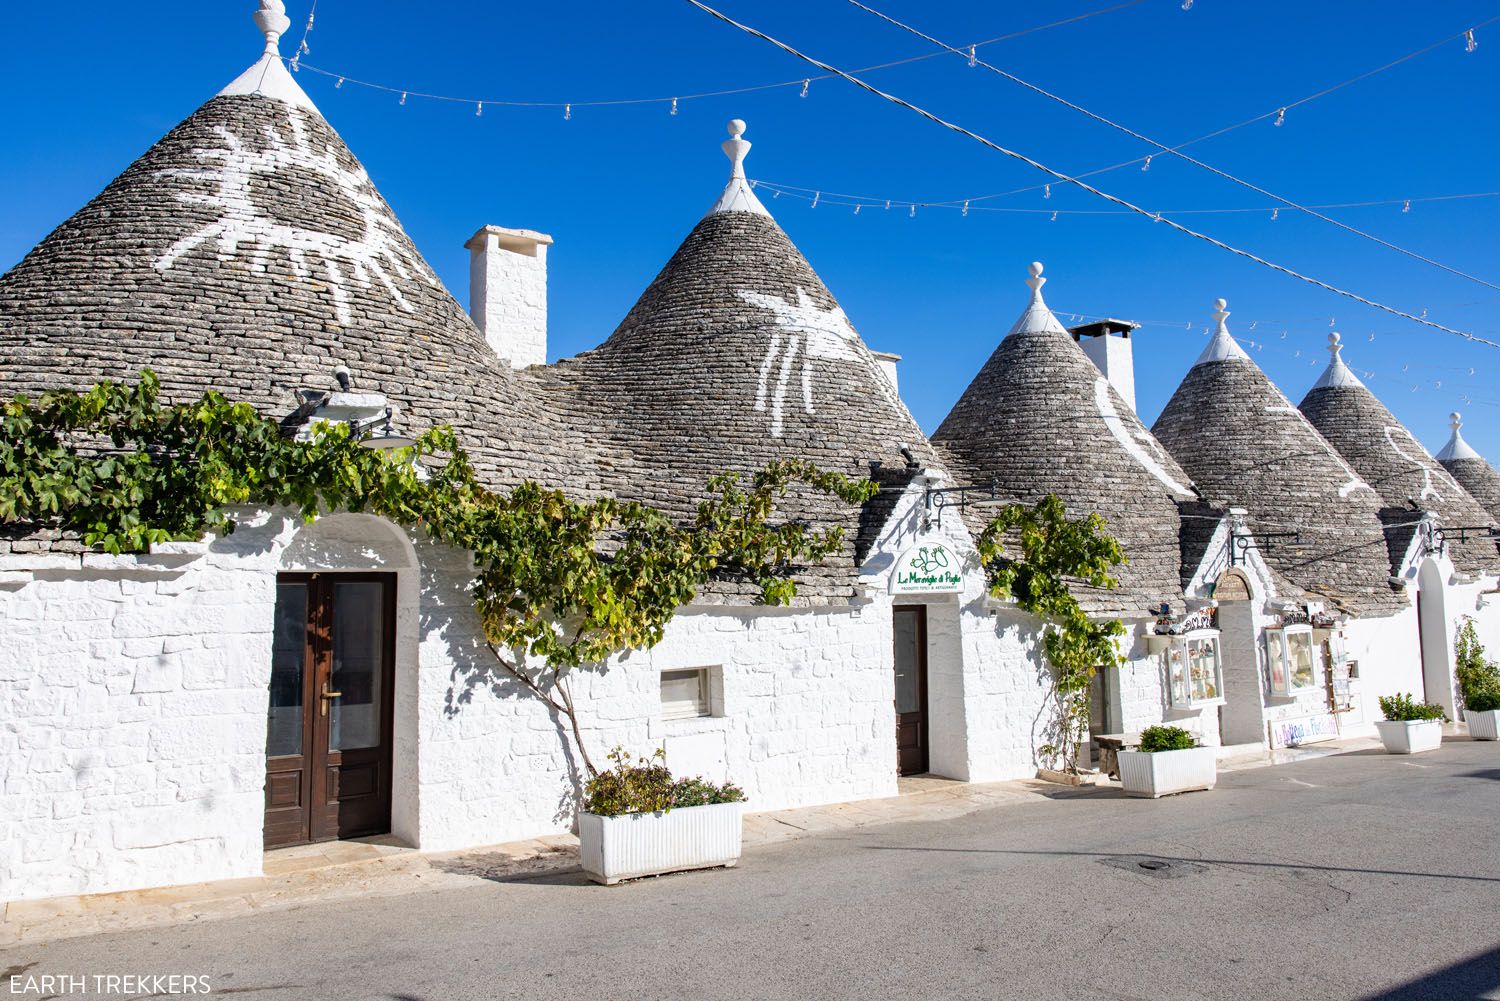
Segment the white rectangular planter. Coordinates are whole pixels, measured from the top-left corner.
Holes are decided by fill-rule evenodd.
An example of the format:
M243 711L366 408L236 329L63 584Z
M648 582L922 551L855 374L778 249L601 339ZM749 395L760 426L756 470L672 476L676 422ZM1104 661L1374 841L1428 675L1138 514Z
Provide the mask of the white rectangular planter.
M663 813L629 814L607 817L582 812L579 818L580 860L585 873L596 882L612 885L622 880L677 871L735 865L742 851L742 802L673 809Z
M1491 710L1480 712L1465 710L1465 716L1470 737L1475 740L1495 740L1500 739L1500 710Z
M1442 731L1442 720L1397 721L1379 720L1375 725L1386 751L1393 754L1412 754L1436 749L1441 745Z
M1198 747L1189 749L1157 752L1118 751L1118 764L1120 780L1127 795L1155 798L1176 793L1212 789L1216 783L1216 755L1213 747Z

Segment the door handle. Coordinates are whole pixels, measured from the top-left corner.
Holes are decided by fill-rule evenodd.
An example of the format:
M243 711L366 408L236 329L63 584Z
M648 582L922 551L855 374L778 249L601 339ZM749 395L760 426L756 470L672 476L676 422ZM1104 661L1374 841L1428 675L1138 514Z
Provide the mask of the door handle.
M341 691L330 691L325 682L323 690L320 694L321 711L321 715L327 716L329 703L333 699L343 696Z

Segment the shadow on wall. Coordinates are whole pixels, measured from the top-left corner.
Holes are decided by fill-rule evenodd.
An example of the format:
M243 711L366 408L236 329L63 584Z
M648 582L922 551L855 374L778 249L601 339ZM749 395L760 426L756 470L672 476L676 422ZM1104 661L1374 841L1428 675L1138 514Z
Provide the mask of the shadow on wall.
M552 820L560 824L574 824L585 781L572 741L570 724L562 714L542 703L500 664L499 655L486 643L471 590L471 577L459 572L436 572L424 563L418 634L425 639L442 636L451 666L443 711L447 719L456 719L480 694L501 701L527 701L544 709L550 718L565 762L566 780L559 794ZM607 667L589 669L600 675L607 673Z

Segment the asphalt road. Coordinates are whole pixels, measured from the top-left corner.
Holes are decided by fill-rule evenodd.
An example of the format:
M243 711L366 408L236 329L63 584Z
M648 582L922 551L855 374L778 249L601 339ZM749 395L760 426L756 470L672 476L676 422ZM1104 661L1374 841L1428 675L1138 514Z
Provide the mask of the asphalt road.
M1055 798L1008 805L949 821L891 824L754 850L735 869L686 874L604 888L568 871L496 882L477 878L472 888L317 906L202 924L69 940L0 953L0 970L32 963L30 974L182 973L209 976L214 993L277 999L439 1001L498 998L557 999L920 998L1047 999L1354 999L1464 1001L1500 995L1500 744L1454 741L1416 758L1364 752L1224 775L1217 790L1151 802L1125 799L1112 792L1060 790ZM1164 868L1144 868L1137 857L1168 862Z

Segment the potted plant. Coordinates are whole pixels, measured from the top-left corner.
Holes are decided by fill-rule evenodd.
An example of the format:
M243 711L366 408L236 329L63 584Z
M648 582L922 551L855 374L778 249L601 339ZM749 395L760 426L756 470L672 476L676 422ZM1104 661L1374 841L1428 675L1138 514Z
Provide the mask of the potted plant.
M1177 793L1212 789L1216 783L1216 757L1213 747L1199 746L1191 733L1181 727L1157 725L1142 730L1136 750L1121 750L1117 755L1120 780L1127 795L1154 798Z
M1500 666L1485 657L1483 648L1479 643L1473 620L1467 619L1459 633L1456 649L1456 673L1470 737L1476 740L1495 740L1500 737Z
M665 752L659 748L651 758L634 758L618 746L607 755L614 765L588 780L579 826L581 865L588 876L596 882L612 885L626 879L692 869L735 866L741 853L743 791L732 784L716 785L699 778L674 779L664 762Z
M1442 724L1447 718L1441 706L1426 702L1416 702L1409 693L1379 697L1379 704L1385 719L1375 723L1376 727L1386 751L1393 754L1412 754L1436 749L1441 745Z

